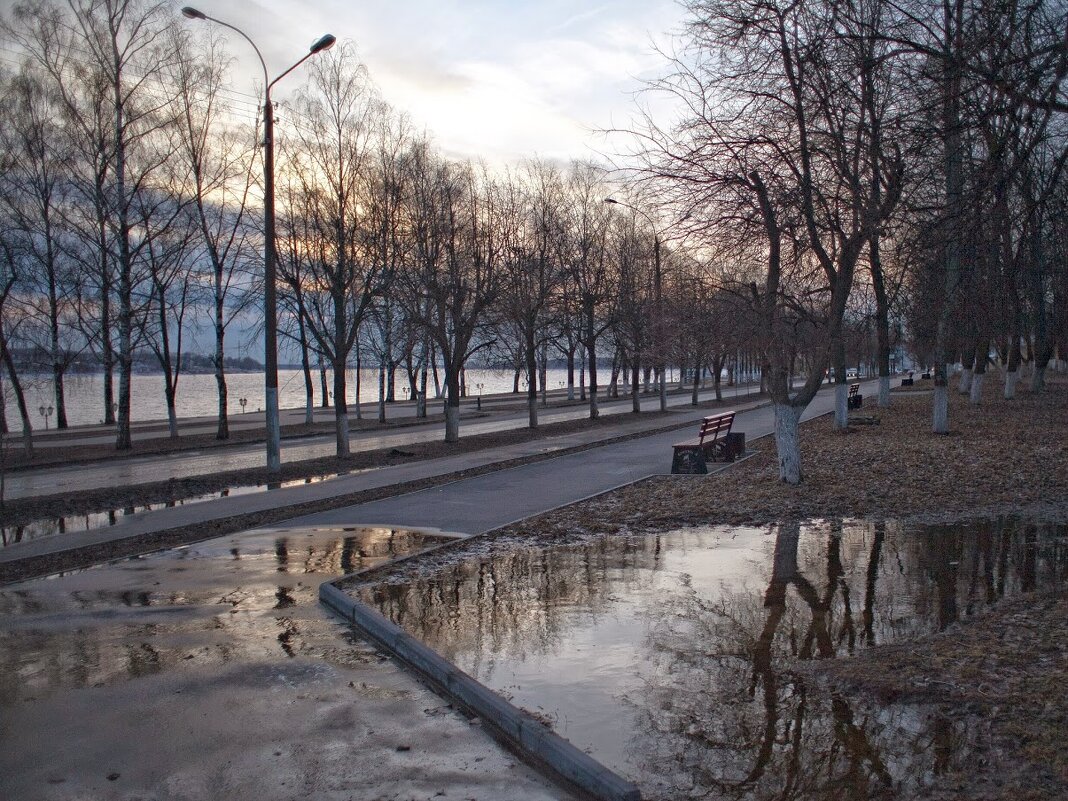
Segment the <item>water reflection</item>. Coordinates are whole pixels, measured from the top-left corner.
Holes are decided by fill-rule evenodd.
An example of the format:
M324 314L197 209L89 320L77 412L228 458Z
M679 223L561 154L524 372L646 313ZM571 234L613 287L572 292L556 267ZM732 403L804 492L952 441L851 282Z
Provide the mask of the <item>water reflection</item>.
M50 579L33 580L0 591L0 720L5 705L62 690L104 685L187 666L194 669L244 660L320 656L325 643L336 644L338 623L320 609L317 598L318 583L343 573L369 567L441 542L438 538L411 531L382 528L361 528L349 530L325 529L239 535ZM320 636L325 625L330 636Z
M340 476L349 475L352 471L340 472L277 483L236 486L215 492L161 502L68 516L42 518L19 525L0 526L0 547L60 534L88 531L116 525L125 517L233 496L253 494L285 488L317 483Z
M1062 585L1068 576L1068 529L1010 519L971 525L904 529L897 525L829 522L804 526L788 524L763 530L715 528L658 535L604 538L578 546L517 550L473 557L406 584L381 584L362 590L385 614L519 705L548 717L559 732L641 785L650 799L722 794L734 798L906 798L940 773L963 767L984 736L915 706L856 708L842 696L817 689L790 667L798 660L841 658L876 644L901 642L940 630L1003 596Z

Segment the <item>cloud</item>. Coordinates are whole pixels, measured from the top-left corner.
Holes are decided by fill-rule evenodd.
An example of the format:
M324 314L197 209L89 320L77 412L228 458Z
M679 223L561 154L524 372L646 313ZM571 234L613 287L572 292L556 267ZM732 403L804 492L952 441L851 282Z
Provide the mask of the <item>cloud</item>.
M355 42L387 101L410 115L416 126L427 128L446 151L504 161L538 153L547 156L589 156L590 133L633 109L631 94L639 85L636 77L653 71L659 62L649 42L677 24L681 11L673 0L616 0L576 12L573 0L535 0L518 4L508 0L363 0L355 5L345 0L254 0L241 6L243 22L262 49L270 69L284 69L305 45L326 31ZM230 20L231 2L198 0L204 12ZM245 68L248 61L235 37L230 47ZM280 88L280 94L300 84L301 76L293 75Z

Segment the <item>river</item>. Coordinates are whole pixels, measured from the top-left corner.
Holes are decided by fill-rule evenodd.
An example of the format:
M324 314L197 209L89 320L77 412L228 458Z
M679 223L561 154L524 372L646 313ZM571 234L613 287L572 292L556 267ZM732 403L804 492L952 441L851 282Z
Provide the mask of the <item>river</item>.
M78 374L65 377L65 391L68 423L73 426L102 423L104 415L102 374ZM176 411L181 418L212 416L217 414L217 392L214 374L186 374L179 377ZM162 374L133 375L131 394L131 418L135 421L167 419ZM55 426L54 400L50 375L22 378L34 429ZM264 378L262 373L232 373L227 376L230 415L242 412L240 398L248 399L244 410L250 412L262 409L264 404ZM470 369L466 371L468 395L475 396L480 391L486 395L512 391L513 374L511 370ZM303 377L300 369L280 369L279 374L279 400L281 408L302 408L305 402ZM364 404L378 401L378 375L376 370L364 369L362 373L360 400ZM9 383L5 381L2 388L9 427L17 430L19 417L15 399ZM566 369L549 369L546 383L553 389L566 385ZM402 371L397 371L396 394L398 400L406 399L407 382ZM355 399L355 370L348 377L349 403ZM316 404L321 403L319 374L314 374ZM332 375L327 371L328 388L332 389ZM429 383L429 395L434 396L432 377Z

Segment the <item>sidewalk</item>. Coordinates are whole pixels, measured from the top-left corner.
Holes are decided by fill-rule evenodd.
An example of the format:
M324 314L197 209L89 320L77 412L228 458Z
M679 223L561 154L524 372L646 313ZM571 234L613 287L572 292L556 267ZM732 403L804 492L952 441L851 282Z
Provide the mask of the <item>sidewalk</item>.
M101 454L105 461L76 463L68 466L12 471L5 478L5 497L11 499L42 496L74 491L159 482L237 470L262 468L265 461L264 443L246 442L227 446L108 460L106 451ZM443 423L439 422L393 428L351 431L350 440L352 452L403 447L414 443L442 439ZM281 440L281 460L287 462L335 456L336 448L334 433ZM460 437L526 427L528 418L524 407L519 411L505 411L473 420L463 419L460 426ZM585 404L562 407L539 408L539 419L542 424L587 418L588 408ZM630 398L602 400L601 411L603 417L631 414ZM690 409L690 397L686 395L670 395L669 408ZM724 389L724 398L741 397L754 391L749 386ZM642 398L642 410L650 411L660 408L656 396L646 396ZM468 400L463 407L465 417L475 412L475 402ZM704 390L701 400L714 398L714 390ZM516 407L515 397L509 396L507 406Z

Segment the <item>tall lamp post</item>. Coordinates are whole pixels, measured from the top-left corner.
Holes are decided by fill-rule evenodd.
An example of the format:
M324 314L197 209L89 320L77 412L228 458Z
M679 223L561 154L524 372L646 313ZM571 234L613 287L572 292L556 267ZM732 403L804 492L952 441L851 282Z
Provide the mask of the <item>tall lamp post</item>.
M654 336L659 373L659 383L658 390L660 411L664 412L667 408L666 395L666 361L663 357L663 312L661 258L660 259L661 242L658 226L653 218L646 212L628 203L610 197L603 199L605 203L622 206L629 209L645 218L649 223L654 233L654 298L656 314L654 325Z
M264 264L265 399L267 468L271 473L280 471L280 435L278 389L277 316L274 167L272 86L312 56L329 49L337 40L332 34L326 34L312 44L308 53L274 79L270 80L265 62L258 48L249 36L235 26L205 14L187 5L180 12L187 18L213 22L236 32L250 44L258 57L263 71L265 89L263 110L264 134L264 222L265 243Z

